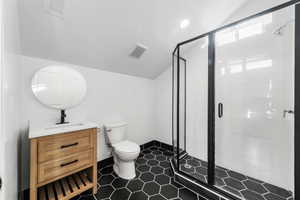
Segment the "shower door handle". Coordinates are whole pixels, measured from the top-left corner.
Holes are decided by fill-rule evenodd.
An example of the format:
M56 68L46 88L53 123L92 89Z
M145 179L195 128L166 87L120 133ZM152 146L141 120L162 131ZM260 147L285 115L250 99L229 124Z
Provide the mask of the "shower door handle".
M218 117L221 118L223 117L223 105L224 104L220 103L218 105Z
M286 115L289 114L294 114L294 111L292 110L284 110L283 113L283 118L286 118Z

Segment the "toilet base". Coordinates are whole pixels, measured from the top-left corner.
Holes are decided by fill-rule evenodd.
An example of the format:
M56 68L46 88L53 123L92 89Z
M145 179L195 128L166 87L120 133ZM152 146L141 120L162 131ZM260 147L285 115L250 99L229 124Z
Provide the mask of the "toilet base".
M115 164L113 165L113 169L116 174L120 177L124 179L130 180L131 179L135 178L136 176L135 168L135 164L134 160L130 162L125 162L118 160L117 163L115 158Z

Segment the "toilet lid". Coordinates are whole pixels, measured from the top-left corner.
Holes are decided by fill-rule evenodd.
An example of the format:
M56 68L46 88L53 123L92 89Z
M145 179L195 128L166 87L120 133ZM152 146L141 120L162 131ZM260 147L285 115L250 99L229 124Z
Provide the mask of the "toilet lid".
M114 147L116 151L130 153L135 153L140 151L140 146L135 143L128 141L123 141L113 145L113 147Z

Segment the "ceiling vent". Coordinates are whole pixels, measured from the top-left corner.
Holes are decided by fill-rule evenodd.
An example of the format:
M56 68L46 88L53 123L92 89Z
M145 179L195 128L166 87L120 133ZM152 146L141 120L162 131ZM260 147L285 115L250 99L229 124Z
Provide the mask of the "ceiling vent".
M139 44L137 44L134 50L131 52L130 57L137 59L141 58L141 57L145 52L148 48L146 46Z
M64 11L65 5L65 0L44 0L45 4L45 8L47 13L56 17L63 18Z

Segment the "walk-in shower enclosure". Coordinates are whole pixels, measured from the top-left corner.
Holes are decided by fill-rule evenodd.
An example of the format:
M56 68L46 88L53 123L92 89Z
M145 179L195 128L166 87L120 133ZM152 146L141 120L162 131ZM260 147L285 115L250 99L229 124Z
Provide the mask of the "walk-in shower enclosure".
M300 6L296 0L281 5L189 40L179 43L173 53L173 130L174 162L177 172L202 185L234 199L294 199L300 189L297 168L299 169L300 145L299 137L300 131L300 121L297 111L300 101Z

